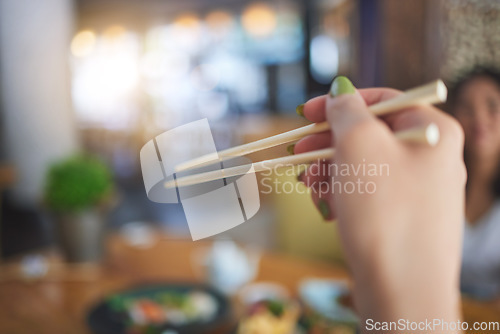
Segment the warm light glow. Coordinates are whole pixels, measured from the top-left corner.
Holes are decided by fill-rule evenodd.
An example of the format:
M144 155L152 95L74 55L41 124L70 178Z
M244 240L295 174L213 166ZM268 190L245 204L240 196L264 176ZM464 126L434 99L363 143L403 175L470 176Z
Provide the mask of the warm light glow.
M206 17L205 20L208 26L213 29L216 30L224 30L228 29L233 25L234 21L234 19L231 13L221 10L211 11Z
M78 113L87 121L100 122L108 126L115 126L111 124L124 123L127 118L131 117L130 108L130 102L139 82L138 63L139 40L132 34L125 32L118 39L118 30L116 30L113 38L106 38L99 36L92 54L82 58L76 58L73 64L73 99Z
M71 43L71 51L74 56L79 57L84 57L89 55L94 49L96 41L96 37L93 31L88 30L84 30L75 35Z
M123 27L119 25L114 25L105 29L102 35L105 38L114 39L118 39L122 37L126 34L126 29Z
M203 29L201 29L201 23L197 15L191 14L184 14L176 18L171 28L168 28L169 32L168 44L177 45L179 51L186 52L191 55L196 54L202 48L203 40L201 40L203 33Z
M162 78L166 73L166 63L163 54L158 52L150 52L142 56L140 65L142 74L146 77L150 79Z
M264 3L255 3L246 8L242 16L242 22L243 26L250 35L257 37L265 37L270 35L275 29L277 24L277 20L275 11L268 5Z
M137 83L137 66L134 58L127 55L103 55L89 60L83 67L80 76L76 81L75 85L79 92L84 95L83 97L89 101L93 101L102 105L106 105L114 99L123 98L126 94L130 93Z
M194 29L199 27L200 21L197 15L189 13L180 16L175 19L174 24L180 26L187 28Z

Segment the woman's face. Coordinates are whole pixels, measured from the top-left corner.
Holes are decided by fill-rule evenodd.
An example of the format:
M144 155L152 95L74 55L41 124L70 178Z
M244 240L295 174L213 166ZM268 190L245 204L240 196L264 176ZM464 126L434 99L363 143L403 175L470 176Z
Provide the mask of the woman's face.
M492 157L499 157L500 153L500 88L496 82L486 76L482 76L471 79L461 89L457 100L455 106L454 114L463 127L465 135L465 149L468 154L479 158Z

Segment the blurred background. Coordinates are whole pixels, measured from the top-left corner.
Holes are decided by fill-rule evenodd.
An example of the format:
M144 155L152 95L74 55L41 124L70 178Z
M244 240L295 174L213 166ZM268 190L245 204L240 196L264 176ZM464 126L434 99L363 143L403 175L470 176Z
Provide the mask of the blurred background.
M44 213L43 194L48 166L76 152L88 152L104 161L112 171L116 201L105 222L106 228L115 229L129 222L146 222L177 236L187 236L188 230L181 208L175 205L157 204L149 201L144 190L138 157L140 149L147 141L164 131L200 118L207 118L214 130L216 145L220 149L280 132L305 123L295 114L295 107L308 99L325 93L336 74L348 75L358 87L383 86L406 89L440 77L451 82L459 71L477 64L492 64L498 61L499 7L497 1L417 0L311 0L249 1L79 0L17 1L1 0L0 58L2 198L1 250L4 258L54 244L53 226ZM341 260L334 233L335 226L314 223L320 219L312 208L306 195L263 196L263 208L252 220L228 233L229 237L296 254ZM252 157L258 159L280 155L282 147Z
M216 145L220 149L290 129L303 123L295 113L295 107L308 99L325 93L336 74L348 75L358 87L383 86L406 89L437 78L451 80L463 68L498 61L499 7L496 1L377 0L249 1L79 0L54 0L39 2L1 0L0 76L1 110L2 213L2 255L6 257L49 245L54 242L52 226L43 216L43 191L48 165L75 152L90 152L106 162L113 171L117 202L105 223L110 230L132 221L148 222L177 235L188 235L183 211L178 206L151 203L147 198L143 187L138 156L141 147L152 138L168 129L205 117L214 129ZM262 210L253 220L229 233L232 237L299 254L341 259L334 241L334 226L312 223L320 217L311 210L307 196L292 195L264 196ZM253 158L270 157L284 149L279 148ZM326 247L318 246L317 238L325 239Z
M286 131L308 123L296 114L296 107L311 98L326 93L335 75L347 75L357 87L387 86L403 90L440 78L452 84L460 74L478 65L500 67L500 2L493 0L203 0L0 0L0 263L0 309L10 311L12 298L21 300L16 309L1 320L13 333L32 332L19 329L27 314L40 318L27 324L44 324L50 333L68 333L74 319L79 325L90 304L110 291L145 280L202 279L232 291L255 277L277 281L293 290L304 275L333 277L338 268L346 269L334 224L325 224L305 191L278 191L262 194L260 212L247 222L214 238L215 246L192 242L181 205L155 203L147 199L140 168L139 153L144 144L163 132L189 122L208 118L218 150ZM281 156L287 151L284 145L249 156L255 161ZM96 263L99 270L77 267L62 273L60 263ZM297 171L272 175L270 179L296 183ZM28 286L4 283L42 278L41 285ZM309 267L310 263L335 264L334 270L321 266ZM471 314L487 314L480 308ZM82 279L91 285L73 283ZM222 260L210 262L210 255ZM49 285L56 280L64 285ZM67 309L73 317L66 320ZM31 312L23 309L32 304Z
M100 220L101 235L123 234L133 242L148 242L147 234L161 232L170 240L189 238L188 227L181 206L153 203L147 199L140 168L139 151L146 142L165 131L194 120L208 118L219 150L308 124L295 113L296 106L311 98L326 93L333 77L340 74L348 76L357 87L386 86L404 90L438 78L452 83L459 73L476 65L500 65L500 4L495 0L211 0L43 0L0 0L0 117L1 257L4 261L55 249L65 249L58 236L84 235L88 226L60 232L57 206L74 195L73 190L52 197L50 183L59 177L55 171L76 154L89 154L105 166L110 179L104 178L106 209L98 216L78 219ZM334 224L324 224L307 195L293 192L289 194L262 194L261 211L248 222L218 237L296 257L344 264ZM287 148L280 147L252 155L253 161L283 155ZM85 167L77 164L76 169L67 173L85 173ZM293 181L294 174L273 176ZM77 181L88 187L93 191L92 181ZM133 239L138 235L145 236L146 241Z

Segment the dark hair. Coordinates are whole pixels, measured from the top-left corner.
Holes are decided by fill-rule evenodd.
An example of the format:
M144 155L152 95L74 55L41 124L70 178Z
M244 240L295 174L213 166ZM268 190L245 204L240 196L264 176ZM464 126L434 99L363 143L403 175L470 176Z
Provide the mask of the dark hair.
M477 66L472 69L464 72L460 74L454 82L450 86L448 99L453 107L457 101L458 97L459 97L464 86L468 83L474 79L481 77L487 78L493 80L500 90L500 71L494 67L482 66Z
M449 101L452 108L457 104L458 98L462 92L462 89L470 82L474 79L481 78L486 78L490 79L497 85L500 91L500 71L492 67L478 66L472 69L465 72L458 76L457 80L450 86L449 93ZM492 186L491 190L496 198L500 198L500 165L497 169L497 174L491 186ZM469 166L467 157L464 151L464 159L467 169Z

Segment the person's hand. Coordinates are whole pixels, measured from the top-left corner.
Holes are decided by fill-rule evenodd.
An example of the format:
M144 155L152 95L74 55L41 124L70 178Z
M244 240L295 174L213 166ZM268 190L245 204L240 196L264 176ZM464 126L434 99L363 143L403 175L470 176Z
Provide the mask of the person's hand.
M401 92L390 89L366 89L357 91L346 77L339 77L333 82L330 94L310 100L304 105L304 117L313 122L329 121L333 132L312 135L304 138L296 144L294 150L296 154L331 146L335 147L335 153L331 160L314 163L300 176L300 180L312 189L313 200L326 219L338 218L340 237L354 278L356 306L362 318L389 321L404 319L416 321L439 319L454 321L459 320L459 273L461 249L461 239L466 173L463 161L463 132L455 120L432 106L422 106L406 109L380 120L372 115L366 106L397 96ZM432 122L438 125L442 136L436 147L402 142L392 132L427 125Z

